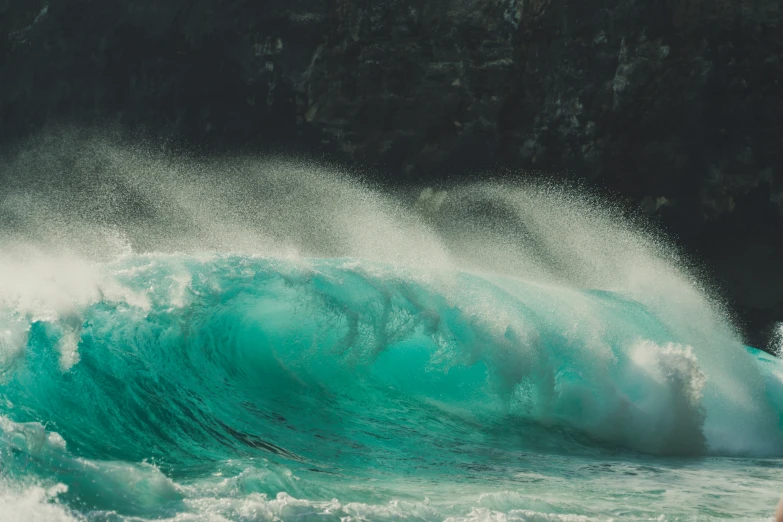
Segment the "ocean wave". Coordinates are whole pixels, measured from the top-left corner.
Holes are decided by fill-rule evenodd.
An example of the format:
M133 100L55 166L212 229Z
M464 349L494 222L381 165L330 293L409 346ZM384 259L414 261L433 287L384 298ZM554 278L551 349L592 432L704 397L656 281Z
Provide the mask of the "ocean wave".
M287 261L235 255L198 258L186 256L139 256L100 267L102 281L111 280L114 296L98 287L92 297L44 319L29 315L24 308L6 309L6 349L18 367L5 369L4 399L15 406L4 410L5 415L33 422L29 410L68 431L83 426L101 427L76 438L93 452L124 459L176 459L221 458L237 451L268 453L291 461L328 461L336 450L325 443L320 452L309 447L316 436L355 441L375 437L374 445L389 450L427 446L444 438L459 438L449 431L452 424L467 432L505 423L566 430L600 443L654 453L734 453L721 445L721 434L730 430L736 438L769 434L757 447L739 447L737 454L781 451L778 425L768 421L780 408L769 394L770 381L759 372L763 403L737 404L736 390L748 389L750 383L710 381L700 359L704 352L678 338L668 325L643 306L618 294L540 285L513 279L459 272L450 279L427 280L390 266L351 259ZM736 426L732 409L741 417L765 411L749 425ZM758 366L744 349L730 364Z
M0 198L0 512L27 519L111 521L148 520L563 520L764 515L779 493L764 485L781 478L778 458L783 455L783 366L778 358L744 346L719 299L669 241L598 197L551 183L492 182L392 195L332 170L300 163L242 158L197 161L97 140L68 137L38 144L0 163L5 189Z

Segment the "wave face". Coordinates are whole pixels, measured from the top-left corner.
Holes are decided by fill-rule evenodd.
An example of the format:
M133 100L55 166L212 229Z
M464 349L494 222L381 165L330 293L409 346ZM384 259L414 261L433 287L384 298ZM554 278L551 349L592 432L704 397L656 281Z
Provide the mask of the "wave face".
M668 244L595 198L549 185L481 184L391 197L322 167L248 159L198 163L71 135L37 143L7 162L0 261L0 511L17 520L576 520L618 518L762 517L770 515L783 469L783 366L777 358L744 346L719 305Z

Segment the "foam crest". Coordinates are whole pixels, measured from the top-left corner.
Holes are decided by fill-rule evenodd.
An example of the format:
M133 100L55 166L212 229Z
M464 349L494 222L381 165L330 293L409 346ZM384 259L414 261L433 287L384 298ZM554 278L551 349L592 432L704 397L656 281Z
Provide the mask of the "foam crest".
M66 486L58 485L47 488L40 486L15 486L0 482L0 518L7 520L22 520L32 522L82 522L84 518L74 513L65 506L53 501L58 495L67 491Z

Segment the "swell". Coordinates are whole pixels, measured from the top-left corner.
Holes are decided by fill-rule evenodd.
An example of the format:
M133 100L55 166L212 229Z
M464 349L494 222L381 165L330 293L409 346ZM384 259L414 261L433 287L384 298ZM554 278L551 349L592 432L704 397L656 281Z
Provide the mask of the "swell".
M140 462L147 459L170 471L235 458L263 458L321 470L393 470L438 458L459 462L466 447L495 443L507 448L575 452L575 446L619 446L650 453L732 453L709 438L714 434L762 441L738 453L768 454L781 451L778 419L781 410L774 386L778 367L766 360L766 375L743 349L729 365L752 364L763 392L758 403L738 404L722 390L749 388L748 382L712 382L702 368L697 349L682 342L664 322L639 303L606 291L583 291L461 272L440 280L418 277L394 267L349 259L284 261L244 256L136 256L103 267L115 295L100 291L98 299L56 318L37 319L6 308L6 344L14 339L23 346L6 346L2 385L3 415L17 423L42 423L68 441L71 454L106 461ZM754 423L738 427L735 420L744 416Z

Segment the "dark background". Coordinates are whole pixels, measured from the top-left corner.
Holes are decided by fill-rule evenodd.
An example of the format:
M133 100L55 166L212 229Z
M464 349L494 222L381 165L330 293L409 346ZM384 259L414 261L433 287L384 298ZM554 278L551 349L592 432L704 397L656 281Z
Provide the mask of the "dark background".
M0 148L7 149L53 123L116 125L186 142L203 151L286 149L365 167L389 183L426 185L507 167L530 176L545 174L582 180L651 215L709 270L726 291L753 344L763 345L774 321L783 319L783 36L780 0L49 0L0 0Z

